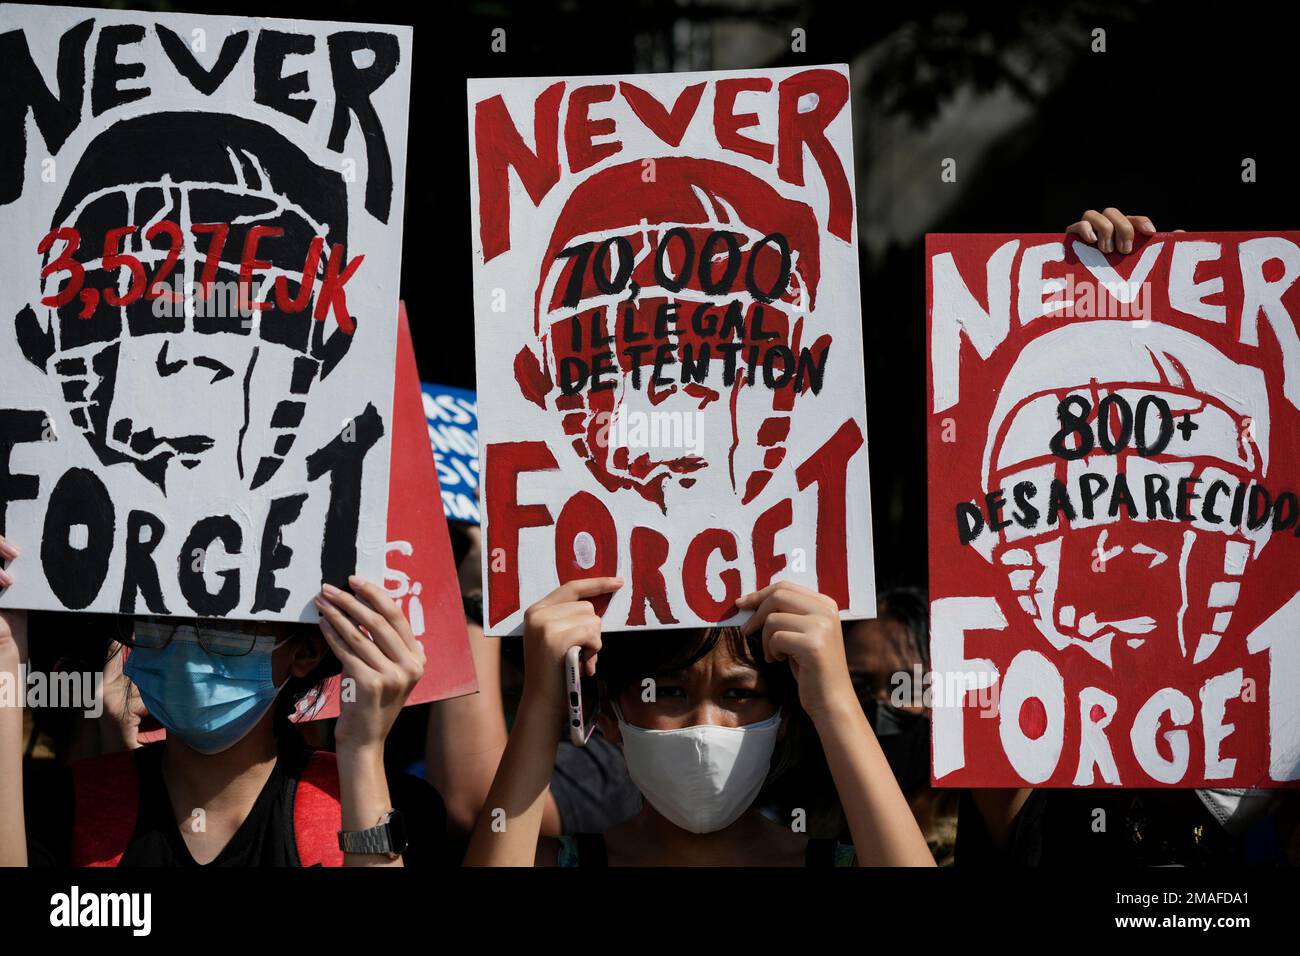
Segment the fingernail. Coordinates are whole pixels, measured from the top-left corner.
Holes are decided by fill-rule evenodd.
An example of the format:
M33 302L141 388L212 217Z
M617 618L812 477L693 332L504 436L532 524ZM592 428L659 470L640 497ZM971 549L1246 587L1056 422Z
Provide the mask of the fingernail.
M317 608L322 611L327 609L329 605L326 601L319 597L314 599L314 603Z
M0 554L12 560L17 558L19 554L18 549L14 546L6 541L0 543Z
M1119 245L1119 252L1126 254L1132 251L1132 243L1128 240L1122 240Z
M337 596L342 593L338 588L328 583L324 583L322 587L322 594L328 597L332 597Z
M348 578L349 585L355 588L365 584L364 579L356 575L350 575Z
M1103 253L1108 253L1112 252L1112 242L1108 239L1104 239L1098 244Z
M7 587L12 584L12 577L6 572L0 569L0 586Z

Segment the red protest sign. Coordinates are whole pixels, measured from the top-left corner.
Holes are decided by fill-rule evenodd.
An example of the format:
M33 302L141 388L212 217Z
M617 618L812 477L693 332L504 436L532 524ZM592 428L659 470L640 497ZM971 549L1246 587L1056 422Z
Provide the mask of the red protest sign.
M456 571L454 565L423 403L405 304L400 303L393 420L394 426L384 587L406 615L427 656L424 676L408 698L408 706L477 692L477 686ZM339 677L326 683L320 697L299 708L304 720L338 716Z
M1300 772L1300 407L1300 290L1300 234L1224 233L1156 235L1127 255L1105 255L1072 237L1027 235L927 236L929 514L933 673L925 689L934 707L933 777L940 785L983 786L1294 787Z

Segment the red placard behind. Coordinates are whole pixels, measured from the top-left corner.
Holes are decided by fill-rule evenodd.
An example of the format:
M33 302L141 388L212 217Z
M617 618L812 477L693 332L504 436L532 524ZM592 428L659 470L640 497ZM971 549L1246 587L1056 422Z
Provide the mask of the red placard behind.
M478 687L469 646L463 607L421 395L420 384L404 301L399 308L388 526L388 546L384 587L405 613L427 654L425 673L407 701L408 706L475 693ZM320 719L338 716L338 677L326 683L319 700L303 702L301 719Z

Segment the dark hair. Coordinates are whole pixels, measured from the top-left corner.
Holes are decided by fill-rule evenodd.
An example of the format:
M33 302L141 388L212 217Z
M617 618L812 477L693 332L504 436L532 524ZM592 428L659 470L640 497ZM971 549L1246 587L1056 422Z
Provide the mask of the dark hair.
M616 632L603 635L597 671L604 698L613 700L648 677L683 670L712 653L719 644L725 644L736 659L758 670L770 695L786 716L784 737L777 743L767 781L756 803L777 808L779 813L799 808L806 809L813 832L812 821L832 817L825 825L827 833L839 829L839 813L833 782L814 726L799 702L798 687L787 661L765 662L760 635L745 638L737 627L708 627L655 632Z
M882 592L877 598L877 617L882 620L891 620L903 626L908 636L914 653L922 663L925 671L930 669L929 623L929 604L925 591L914 587L896 587Z
M47 674L97 672L103 669L112 656L116 632L113 615L51 611L30 611L28 621L28 634L37 635L37 639L30 641L28 665L31 672ZM43 706L28 709L32 719L32 733L24 749L30 754L40 736L47 737L57 758L65 759L68 755L76 729L81 719L82 708L67 706Z
M320 690L325 681L342 672L341 663L326 644L323 657L309 673L300 677L290 677L276 701L273 729L277 739L282 739L288 734L301 734L290 718L300 701L309 695ZM316 625L301 623L290 623L288 627L287 640L324 641Z

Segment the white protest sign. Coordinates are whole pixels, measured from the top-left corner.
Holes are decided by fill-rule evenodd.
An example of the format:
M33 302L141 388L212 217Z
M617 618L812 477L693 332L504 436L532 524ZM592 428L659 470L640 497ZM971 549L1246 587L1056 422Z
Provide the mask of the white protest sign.
M638 76L470 80L468 85L477 364L485 530L484 566L489 634L518 632L525 608L564 581L596 575L621 574L629 584L600 609L611 629L687 626L738 620L736 598L779 577L794 580L833 596L849 618L875 613L847 66Z
M0 606L242 618L315 620L312 599L324 579L341 585L352 571L378 581L384 565L411 37L407 27L5 5L0 8L0 66L5 100L0 127L0 531L23 550L22 569Z

